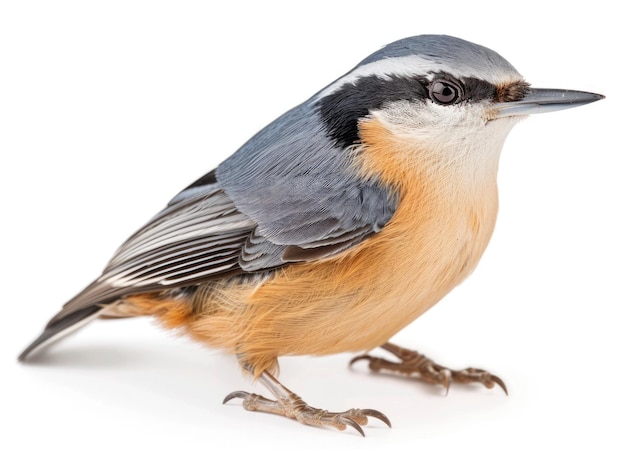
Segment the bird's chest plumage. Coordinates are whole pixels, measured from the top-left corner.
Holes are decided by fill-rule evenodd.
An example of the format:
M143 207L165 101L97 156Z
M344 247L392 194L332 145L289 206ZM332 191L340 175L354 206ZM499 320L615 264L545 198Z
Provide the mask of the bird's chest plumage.
M474 269L486 247L494 227L497 210L497 194L495 185L481 194L468 195L461 192L449 192L440 187L434 188L425 182L416 182L415 188L407 189L401 200L396 215L383 230L360 247L359 251L345 258L345 263L355 265L343 278L336 278L337 284L353 294L355 302L346 307L345 312L336 311L331 315L338 326L334 331L342 333L335 338L339 350L356 350L372 348L387 340L435 304L470 273Z
M383 343L437 302L472 271L486 247L494 226L497 204L495 191L474 201L443 194L425 186L417 186L403 195L395 215L384 229L349 252L329 260L287 267L255 291L248 300L246 341L239 344L275 351L276 356L292 354L323 354L371 349Z
M362 124L361 133L365 146L361 165L366 175L374 175L396 188L400 196L400 203L394 216L384 230L361 247L363 256L370 257L370 262L380 276L371 282L374 305L370 308L378 320L375 324L379 330L372 330L372 337L389 337L435 304L474 269L489 242L495 223L498 207L496 178L499 149L486 149L484 154L474 154L474 161L461 154L447 155L444 149L421 147L392 133L376 119Z
M364 179L371 173L396 186L400 202L393 217L382 230L353 248L334 257L313 262L287 265L261 284L233 286L227 283L211 290L211 294L201 301L203 312L191 326L191 331L212 345L234 351L259 371L273 366L278 355L323 354L370 349L383 343L437 302L472 271L486 247L494 226L497 209L497 194L494 175L479 184L468 184L458 179L458 170L452 167L436 168L418 155L405 157L395 146L395 141L384 142L385 136L377 136L380 146L367 146L361 156Z

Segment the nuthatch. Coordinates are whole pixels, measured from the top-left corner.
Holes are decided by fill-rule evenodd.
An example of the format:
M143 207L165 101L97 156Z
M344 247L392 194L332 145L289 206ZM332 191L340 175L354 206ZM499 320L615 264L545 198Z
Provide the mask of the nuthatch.
M366 351L380 346L396 356L399 362L363 355L354 359L368 361L370 369L413 375L448 388L451 382L477 382L489 387L505 385L498 377L476 368L450 370L415 352L387 343L391 337L435 304L474 269L492 234L498 208L496 177L500 152L509 130L526 115L574 107L602 99L601 95L576 91L532 88L506 60L492 50L451 36L426 35L403 39L378 50L334 82L260 131L224 162L180 192L168 205L121 246L98 278L63 307L47 324L44 331L18 358L24 360L43 347L95 319L154 315L166 328L179 329L200 342L235 354L243 368L270 390L276 401L237 390L224 400L241 397L245 408L285 415L306 424L360 429L371 416L389 424L387 417L372 408L333 413L311 407L277 380L278 356Z

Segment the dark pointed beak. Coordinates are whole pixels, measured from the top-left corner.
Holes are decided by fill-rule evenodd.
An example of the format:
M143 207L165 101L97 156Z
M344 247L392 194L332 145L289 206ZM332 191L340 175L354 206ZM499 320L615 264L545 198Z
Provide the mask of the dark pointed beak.
M586 92L569 90L529 88L527 93L522 100L500 103L494 106L498 113L497 117L518 116L557 111L587 104L605 98L603 95Z

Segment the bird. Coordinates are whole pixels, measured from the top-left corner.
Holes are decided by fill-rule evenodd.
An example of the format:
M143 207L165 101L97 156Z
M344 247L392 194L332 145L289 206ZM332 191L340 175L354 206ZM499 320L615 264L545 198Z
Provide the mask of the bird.
M572 90L533 88L507 60L491 49L453 36L427 34L404 38L380 48L343 75L266 126L212 170L186 187L116 251L99 277L63 306L19 357L20 362L37 356L44 348L94 320L152 316L165 328L178 331L205 345L235 355L244 374L263 385L273 398L241 391L229 393L223 403L240 398L244 409L282 415L306 425L345 430L349 427L364 435L363 428L373 418L392 426L388 417L377 409L356 408L335 413L312 406L277 379L280 356L325 355L351 351L373 371L411 376L448 389L452 383L474 383L507 389L500 377L478 368L450 369L421 353L390 343L390 338L433 306L472 272L490 241L498 209L497 170L502 147L512 127L528 115L571 108L601 100L604 95ZM387 357L370 355L377 346L388 352Z

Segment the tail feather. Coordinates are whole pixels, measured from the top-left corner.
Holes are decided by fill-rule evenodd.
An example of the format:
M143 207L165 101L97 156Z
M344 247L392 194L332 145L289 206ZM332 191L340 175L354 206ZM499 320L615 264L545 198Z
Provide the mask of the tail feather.
M19 355L18 360L21 362L25 361L32 355L56 341L77 330L89 322L98 317L101 306L92 306L81 309L63 317L57 321L51 322L47 325L41 335L36 339Z

